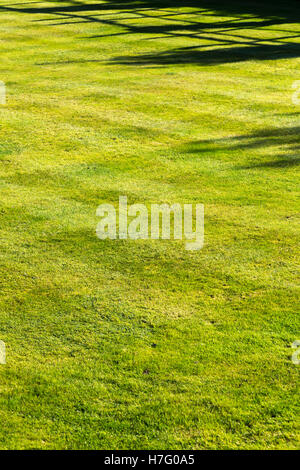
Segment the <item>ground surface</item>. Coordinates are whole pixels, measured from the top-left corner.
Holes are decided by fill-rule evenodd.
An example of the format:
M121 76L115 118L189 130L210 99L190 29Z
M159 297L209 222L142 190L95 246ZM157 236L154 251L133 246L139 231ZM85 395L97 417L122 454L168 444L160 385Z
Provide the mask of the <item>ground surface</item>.
M298 200L300 107L292 103L292 83L300 78L300 9L297 2L283 2L283 7L268 2L126 1L20 2L1 0L1 78L7 85L7 106L0 106L1 231L0 236L0 337L7 345L7 365L0 365L0 448L50 449L178 449L299 448L298 407L299 368L291 362L291 343L299 337L299 318L297 308L297 265L300 209ZM117 203L120 194L128 197L129 203L196 202L205 203L205 248L197 252L187 252L182 241L99 241L95 235L97 206L103 202Z

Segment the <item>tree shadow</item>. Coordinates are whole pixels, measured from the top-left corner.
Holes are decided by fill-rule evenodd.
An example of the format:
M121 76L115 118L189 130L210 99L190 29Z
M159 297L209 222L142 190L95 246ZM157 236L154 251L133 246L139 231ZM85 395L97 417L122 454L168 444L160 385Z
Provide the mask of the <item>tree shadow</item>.
M300 158L299 154L300 146L300 126L267 129L250 134L221 139L196 141L189 143L183 151L187 154L197 154L211 152L215 155L221 154L238 152L255 149L256 150L263 149L268 151L272 156L273 160L269 160L258 161L258 156L254 157L253 161L245 165L235 165L234 168L239 170L260 169L276 169L294 167L300 164Z
M49 0L46 5L36 2L22 3L0 7L0 12L6 11L34 15L49 15L45 18L39 18L35 20L49 26L56 24L93 23L116 27L116 32L91 36L100 39L107 36L139 35L142 40L155 40L168 39L168 49L135 56L114 57L110 62L131 65L141 65L194 64L205 64L226 63L257 59L266 60L300 57L300 45L297 41L300 35L296 30L289 29L289 24L294 24L300 21L300 7L299 2L288 0L281 4L267 0L260 2L252 0L244 1L230 0L226 2L218 0L178 0L105 0L101 3L85 1L69 1L57 3ZM172 39L187 41L193 40L193 44L172 48Z
M154 54L145 54L137 56L129 56L115 57L112 61L120 64L150 66L154 65L187 64L210 65L240 62L250 60L271 60L292 58L296 58L300 57L300 45L293 44L271 45L258 45L237 47L224 47L220 49L201 50L198 46L181 48Z
M294 155L289 158L283 158L273 161L268 161L251 165L247 166L240 166L239 169L252 169L267 168L274 169L287 168L299 165L300 163L300 157L295 155Z

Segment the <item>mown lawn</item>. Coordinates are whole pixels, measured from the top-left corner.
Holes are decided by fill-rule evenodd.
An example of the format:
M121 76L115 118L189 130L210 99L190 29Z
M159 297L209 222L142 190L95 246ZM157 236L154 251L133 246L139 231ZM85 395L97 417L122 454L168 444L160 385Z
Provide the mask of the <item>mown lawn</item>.
M297 269L299 258L299 191L300 106L292 103L292 83L300 78L300 6L298 2L250 2L121 0L40 2L1 0L1 79L7 85L7 105L0 105L1 230L0 241L0 337L7 345L7 365L0 365L0 448L10 449L299 449L299 367L291 362L291 343L300 338ZM96 236L96 208L103 202L117 204L119 195L127 195L129 203L205 203L205 247L199 251L186 251L182 241L100 241Z

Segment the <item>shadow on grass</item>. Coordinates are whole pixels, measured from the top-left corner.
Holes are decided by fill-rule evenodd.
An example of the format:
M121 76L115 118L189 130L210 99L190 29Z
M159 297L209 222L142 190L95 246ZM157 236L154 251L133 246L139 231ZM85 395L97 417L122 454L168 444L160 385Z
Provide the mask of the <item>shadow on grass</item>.
M101 3L85 1L69 1L57 3L49 0L47 5L29 2L14 4L0 7L0 12L8 11L33 15L50 15L50 17L35 19L45 25L84 23L92 22L104 26L109 26L117 28L116 32L92 36L99 39L109 36L142 35L142 39L178 39L198 41L199 44L172 49L171 42L167 50L135 56L116 57L111 62L129 65L156 65L197 63L202 64L227 63L255 59L264 60L300 57L300 45L296 43L300 34L288 28L289 24L294 24L300 21L300 5L297 1L274 2L267 0L259 2L253 0L245 1L230 0L225 2L218 0L185 0L184 4L179 0L143 0L139 1L127 0L105 0ZM263 30L265 37L260 37Z
M281 45L258 45L238 47L228 47L220 49L206 50L202 50L198 46L181 48L154 54L147 54L136 56L126 56L114 58L112 62L128 65L140 65L144 66L182 64L214 65L216 64L240 62L250 60L274 60L300 57L300 45L292 44L283 44Z
M256 132L248 135L244 135L223 139L195 141L190 143L184 151L188 154L189 153L193 154L210 152L219 153L250 150L257 149L269 149L272 154L273 160L261 161L256 160L246 165L233 167L236 169L276 169L293 167L300 164L300 158L299 154L300 146L300 125L295 127L279 128L274 128Z
M240 169L263 168L277 169L283 168L287 168L299 165L300 163L300 157L293 155L289 157L291 158L280 159L275 161L269 161L251 165L249 166L241 166Z

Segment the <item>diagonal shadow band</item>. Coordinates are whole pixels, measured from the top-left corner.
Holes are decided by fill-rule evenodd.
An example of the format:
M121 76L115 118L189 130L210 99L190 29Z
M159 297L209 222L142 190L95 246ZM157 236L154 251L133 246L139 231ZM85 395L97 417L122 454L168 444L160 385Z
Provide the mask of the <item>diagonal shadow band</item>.
M272 45L266 44L260 44L238 47L227 47L205 50L199 50L199 46L191 47L179 48L154 54L146 54L134 56L125 56L112 58L111 62L127 65L142 65L146 66L176 64L187 64L210 65L232 62L240 62L250 60L273 60L291 58L296 58L300 57L300 44L289 43L289 44Z

